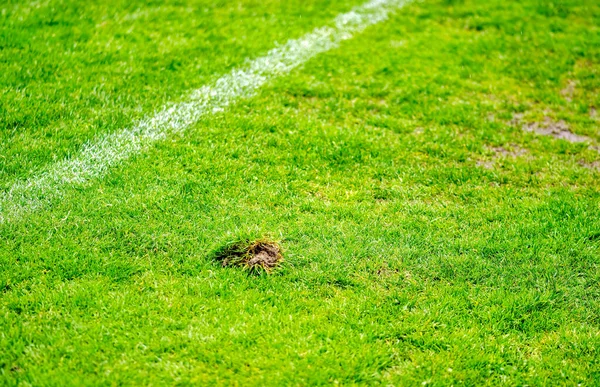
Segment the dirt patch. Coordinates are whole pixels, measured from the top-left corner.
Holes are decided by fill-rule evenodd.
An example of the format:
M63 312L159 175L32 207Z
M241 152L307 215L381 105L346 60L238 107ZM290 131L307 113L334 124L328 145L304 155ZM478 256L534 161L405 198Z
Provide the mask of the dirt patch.
M571 102L572 102L573 96L575 92L576 88L577 82L572 80L567 81L567 86L563 89L562 89L560 93L564 97L566 101Z
M476 163L477 166L480 167L487 169L493 169L494 167L494 161L486 160L478 160Z
M496 147L488 147L487 149L493 153L491 160L478 160L476 163L477 166L492 170L497 160L505 158L515 158L526 155L529 151L514 144L510 144L505 147L500 146Z
M547 117L545 117L543 122L524 123L522 127L525 131L543 135L551 136L558 139L562 139L574 143L588 142L592 140L585 136L575 134L570 131L568 125L565 121L561 120L557 122Z
M494 147L488 148L495 153L495 158L504 157L511 157L515 158L527 154L529 151L514 144L510 144L509 149L502 147Z
M278 243L267 239L253 240L255 241L245 240L236 242L228 245L218 250L214 255L214 260L220 262L223 267L240 267L249 271L250 274L271 273L283 261L282 250Z
M591 106L589 113L591 119L594 120L598 120L598 113L596 108L592 107Z
M583 167L587 169L598 171L600 171L600 161L596 160L597 161L587 162L583 160L581 160L577 163Z
M388 265L382 265L376 272L376 274L381 277L389 277L391 276L399 273L399 270L397 269L392 269L387 266Z
M524 113L513 113L513 116L511 121L510 122L511 125L516 126L520 124L521 124L522 121L524 116Z

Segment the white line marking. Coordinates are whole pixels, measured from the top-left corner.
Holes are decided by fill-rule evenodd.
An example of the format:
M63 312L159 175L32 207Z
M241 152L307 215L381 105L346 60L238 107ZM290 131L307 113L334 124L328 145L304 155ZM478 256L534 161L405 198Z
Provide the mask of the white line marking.
M153 115L143 119L132 127L102 136L84 145L78 154L53 164L44 171L28 179L15 182L7 191L0 193L0 224L17 219L59 198L69 187L80 186L91 180L104 176L110 168L134 155L142 152L154 143L176 133L183 132L186 128L200 120L202 116L220 111L237 100L250 97L262 86L271 79L289 72L318 54L336 47L343 41L362 31L369 26L386 20L390 12L403 6L412 0L373 0L336 17L331 26L318 28L298 39L288 41L285 45L271 50L265 56L255 59L240 69L236 69L218 79L213 85L203 87L190 93L186 101L168 105Z

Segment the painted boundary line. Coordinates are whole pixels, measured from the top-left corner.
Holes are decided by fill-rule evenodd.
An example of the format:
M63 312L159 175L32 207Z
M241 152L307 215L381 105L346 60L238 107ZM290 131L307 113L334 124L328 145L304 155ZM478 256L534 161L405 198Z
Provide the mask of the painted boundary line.
M0 224L15 220L50 203L63 195L69 187L80 186L91 180L104 176L110 168L134 155L142 152L154 143L174 134L183 132L186 128L200 120L205 115L220 111L240 99L251 97L256 91L271 79L283 75L317 55L338 46L340 42L347 40L372 25L386 20L391 12L407 4L412 0L372 0L336 17L331 26L320 27L298 39L288 41L285 45L271 50L264 56L251 61L241 68L234 70L218 79L214 84L192 91L184 102L167 105L153 115L144 118L132 127L104 135L88 143L75 155L51 165L44 171L25 180L16 181L8 190L0 193Z

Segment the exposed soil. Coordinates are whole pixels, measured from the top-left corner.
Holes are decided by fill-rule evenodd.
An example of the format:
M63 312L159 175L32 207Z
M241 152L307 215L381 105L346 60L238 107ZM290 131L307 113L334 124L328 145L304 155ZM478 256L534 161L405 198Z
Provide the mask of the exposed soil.
M387 264L386 264L382 266L377 270L376 274L381 277L388 277L399 273L399 270L397 269L393 269L389 268Z
M508 144L507 148L503 147L491 147L487 149L491 150L494 154L491 160L478 160L475 165L488 169L493 169L495 163L498 159L505 158L516 158L525 155L530 152L525 149L518 146L514 144Z
M538 122L526 123L522 125L523 130L543 135L551 136L558 139L562 139L574 143L579 143L592 141L588 137L572 133L569 129L568 124L562 120L556 122L548 117L545 117L543 122Z
M246 240L231 244L223 248L216 252L214 258L221 263L222 267L240 267L249 270L250 273L258 274L263 271L269 273L283 261L283 257L281 253L281 248L277 243L266 239L252 241Z
M510 122L511 125L515 126L520 124L521 123L524 116L524 113L513 113L513 117L511 121Z
M583 160L580 160L579 163L582 167L592 170L600 171L600 161L596 160L597 161L587 162Z
M561 94L565 99L566 101L571 102L576 88L577 82L572 80L569 80L566 87L565 88L561 90Z
M494 147L490 148L495 154L496 158L501 156L504 157L517 157L522 156L528 153L528 150L525 149L518 146L514 144L511 144L509 149L507 149L503 147Z
M493 169L494 165L494 161L486 160L478 160L476 163L477 166L487 169Z

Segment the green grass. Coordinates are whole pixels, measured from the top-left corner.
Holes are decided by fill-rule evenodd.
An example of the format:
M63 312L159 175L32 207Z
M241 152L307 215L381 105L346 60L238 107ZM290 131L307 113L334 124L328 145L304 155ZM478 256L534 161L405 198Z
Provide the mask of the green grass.
M573 132L600 142L596 109L600 110L600 5L595 1L424 0L406 7L391 18L263 88L258 95L200 122L184 135L160 143L83 188L73 188L55 205L0 227L0 384L69 385L91 384L162 385L199 383L252 385L313 384L550 385L600 385L600 203L598 152L583 145L524 132L511 118L521 112L525 121L564 120ZM69 155L94 136L124 128L154 110L276 46L324 24L360 1L176 1L167 4L125 1L95 2L85 7L72 0L40 2L10 2L0 5L0 183L2 189ZM272 275L250 276L241 269L219 266L210 253L247 236L276 238L285 250L285 264ZM493 147L524 148L521 156L495 154ZM577 82L570 98L563 91L571 80Z

